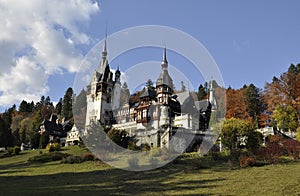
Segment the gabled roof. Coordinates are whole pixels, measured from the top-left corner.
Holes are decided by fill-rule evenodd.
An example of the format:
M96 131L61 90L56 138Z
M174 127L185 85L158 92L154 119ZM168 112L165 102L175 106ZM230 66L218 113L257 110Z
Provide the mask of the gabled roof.
M139 98L148 97L152 99L153 98L155 98L156 94L157 93L153 90L155 89L145 88L144 92L139 96Z

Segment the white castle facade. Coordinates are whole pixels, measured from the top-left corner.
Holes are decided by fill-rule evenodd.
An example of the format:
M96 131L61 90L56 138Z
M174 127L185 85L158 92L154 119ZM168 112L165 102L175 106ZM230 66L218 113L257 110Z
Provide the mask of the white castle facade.
M164 49L163 58L161 65L161 72L156 81L155 87L144 88L143 92L140 92L137 100L121 103L122 90L120 77L121 73L119 69L113 74L109 66L107 56L106 39L105 41L100 64L97 70L94 71L92 81L87 87L87 107L85 129L89 129L93 123L98 122L103 126L126 130L130 136L134 136L137 142L136 144L140 145L148 143L151 147L168 147L170 140L179 128L191 133L200 134L208 128L211 111L216 109L216 102L211 88L209 100L195 101L191 93L187 92L183 92L175 94L173 80L168 72L168 64L166 54L166 48Z

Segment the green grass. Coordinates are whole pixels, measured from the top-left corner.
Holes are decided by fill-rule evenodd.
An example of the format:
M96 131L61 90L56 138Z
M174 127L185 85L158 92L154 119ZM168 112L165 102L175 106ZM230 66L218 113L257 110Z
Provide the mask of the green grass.
M205 158L201 160L202 169L194 166L200 166L194 158L198 155L192 154L182 156L181 160L158 169L141 172L131 172L113 168L100 162L86 162L78 164L61 164L59 161L46 163L37 163L31 164L27 163L28 158L38 155L40 151L26 151L17 156L0 159L0 195L300 195L300 162L292 162L283 164L271 165L241 169L236 167L233 170L226 162L222 163L215 163ZM62 152L79 155L85 152L84 149L77 147L64 148Z

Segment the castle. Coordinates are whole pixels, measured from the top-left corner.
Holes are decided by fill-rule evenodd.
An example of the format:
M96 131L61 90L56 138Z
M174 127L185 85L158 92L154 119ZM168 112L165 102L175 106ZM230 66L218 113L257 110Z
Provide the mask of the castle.
M119 68L113 73L110 68L107 58L107 47L105 39L100 63L98 69L94 71L92 79L86 90L87 98L87 105L85 129L89 129L94 122L100 122L101 125L126 130L129 135L135 137L138 145L148 144L152 147L168 147L172 136L179 130L185 129L187 133L199 135L208 129L211 111L217 109L216 101L214 97L212 88L210 88L210 93L209 100L196 101L192 93L188 92L175 93L174 89L173 80L168 72L168 64L166 50L164 47L163 58L161 65L161 72L156 81L155 87L145 87L139 95L137 99L123 103L121 101L122 94L121 81L121 73Z

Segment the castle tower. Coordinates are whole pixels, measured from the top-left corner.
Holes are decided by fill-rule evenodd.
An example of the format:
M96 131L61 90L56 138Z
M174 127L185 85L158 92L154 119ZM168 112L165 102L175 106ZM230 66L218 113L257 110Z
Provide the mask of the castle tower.
M163 60L161 65L162 69L161 73L156 82L156 91L159 104L160 103L166 105L168 105L168 101L170 97L173 93L173 81L168 72L168 64L166 56L166 48L164 48Z
M168 72L168 64L166 54L166 48L164 48L163 59L161 66L162 68L161 72L156 82L156 92L158 101L159 113L160 113L158 121L158 127L161 127L160 134L159 132L158 137L159 145L162 147L167 147L168 149L169 143L171 130L171 126L170 107L169 102L171 97L173 93L173 81Z
M90 84L87 88L87 107L86 122L86 126L90 126L93 122L99 121L107 125L110 124L112 106L111 105L113 90L114 83L113 78L113 74L110 70L107 58L107 50L106 39L105 37L101 60L97 70L94 71L92 80Z

